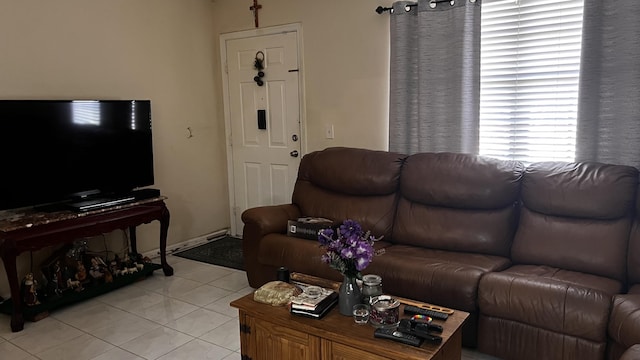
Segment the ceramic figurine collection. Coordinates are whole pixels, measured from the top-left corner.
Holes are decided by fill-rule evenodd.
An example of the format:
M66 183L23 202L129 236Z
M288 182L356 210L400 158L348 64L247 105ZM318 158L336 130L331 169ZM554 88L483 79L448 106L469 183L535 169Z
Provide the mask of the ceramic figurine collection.
M145 263L151 263L151 259L138 254L128 253L122 258L115 254L112 259L89 253L86 248L86 244L76 244L64 251L58 252L45 261L38 277L32 272L26 274L21 284L22 303L27 306L34 306L62 296L67 292L81 292L89 288L111 283L117 278L123 276L130 276L144 269Z

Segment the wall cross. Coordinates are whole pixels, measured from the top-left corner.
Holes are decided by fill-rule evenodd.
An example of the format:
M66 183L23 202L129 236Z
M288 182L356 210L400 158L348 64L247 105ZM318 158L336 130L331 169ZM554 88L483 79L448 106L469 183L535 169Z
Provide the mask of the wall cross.
M250 9L252 12L253 10L255 27L258 28L259 26L258 9L259 11L262 7L262 5L260 4L258 4L258 0L253 0L253 4L250 8Z

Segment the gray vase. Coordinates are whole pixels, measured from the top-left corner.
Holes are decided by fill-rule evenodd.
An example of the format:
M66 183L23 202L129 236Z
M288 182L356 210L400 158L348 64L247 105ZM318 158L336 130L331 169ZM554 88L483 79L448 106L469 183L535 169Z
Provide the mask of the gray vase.
M348 316L352 316L352 310L354 305L361 303L362 296L361 291L357 284L355 276L349 276L345 275L342 283L339 289L339 297L338 301L339 305L339 310L342 315Z

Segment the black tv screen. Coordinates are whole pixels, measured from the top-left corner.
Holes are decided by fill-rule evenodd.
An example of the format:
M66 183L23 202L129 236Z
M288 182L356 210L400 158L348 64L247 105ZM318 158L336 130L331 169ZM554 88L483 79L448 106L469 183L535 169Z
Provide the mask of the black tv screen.
M0 210L10 209L65 201L95 193L117 193L129 191L154 184L151 118L151 105L149 100L102 100L98 101L72 100L0 100L0 152L3 156L0 184Z

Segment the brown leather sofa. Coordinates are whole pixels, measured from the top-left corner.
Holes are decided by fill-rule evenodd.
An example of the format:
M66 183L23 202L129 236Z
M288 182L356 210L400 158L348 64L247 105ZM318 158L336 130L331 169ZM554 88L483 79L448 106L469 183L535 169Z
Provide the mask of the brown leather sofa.
M624 351L624 359L636 359L640 360L640 346L632 346L635 344L640 344L640 218L638 218L640 211L640 201L636 201L636 216L629 241L628 262L629 287L628 294L618 295L614 296L613 307L608 328L609 343L608 356L609 359L618 359ZM635 353L635 357L630 356Z
M321 250L316 241L285 236L287 220L305 216L325 217L339 221L351 217L375 235L385 237L375 247L385 247L385 254L377 257L364 272L382 275L385 292L466 311L471 315L463 330L463 343L467 346L478 346L481 351L507 359L604 359L607 347L620 346L617 351L608 351L609 359L616 359L635 342L635 338L615 333L609 320L614 296L624 293L628 284L627 265L636 261L628 247L635 212L638 171L631 167L589 163L579 164L540 163L526 167L518 162L502 161L464 154L424 153L408 156L396 153L346 148L331 148L306 155L301 162L291 204L254 208L243 212L245 265L250 286L257 287L275 278L277 267L286 266L291 270L341 281L341 275L320 261ZM624 325L625 329L639 329L640 319ZM628 304L631 295L618 295L615 300ZM630 320L620 307L621 322Z

